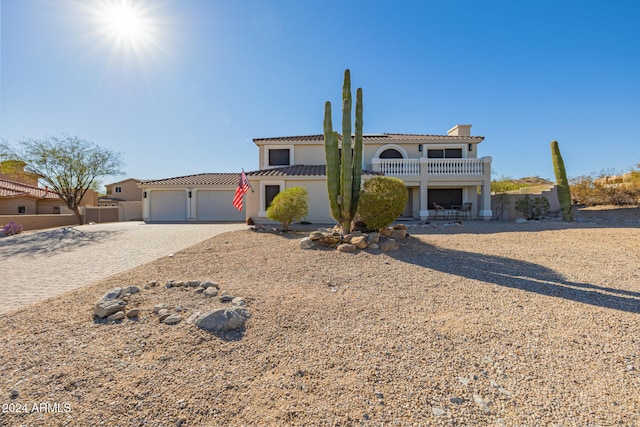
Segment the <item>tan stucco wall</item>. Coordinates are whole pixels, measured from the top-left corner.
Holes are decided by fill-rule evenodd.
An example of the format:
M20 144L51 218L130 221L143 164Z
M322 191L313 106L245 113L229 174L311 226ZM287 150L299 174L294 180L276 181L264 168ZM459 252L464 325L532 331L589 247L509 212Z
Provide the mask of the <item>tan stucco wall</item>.
M18 206L26 206L26 214L37 214L37 205L36 200L32 198L22 197L16 198L0 198L0 215L18 215Z
M524 217L514 209L516 201L524 197L526 193L526 189L523 189L521 194L507 194L507 201L504 205L501 217L499 219L500 211L497 206L498 196L496 195L491 195L491 201L492 209L495 219L509 220L513 220ZM557 194L557 186L554 186L547 191L535 194L529 194L529 198L544 197L549 201L551 212L560 210L560 205Z
M36 230L56 227L74 225L78 224L77 218L73 215L59 215L0 215L0 225L3 225L11 221L13 221L23 226L23 230Z
M324 145L297 145L294 150L294 164L313 165L321 165L325 164Z
M132 179L121 182L112 184L106 186L107 192L107 196L127 201L142 201L142 190L137 185L140 181ZM115 187L119 187L123 188L121 193L115 193Z

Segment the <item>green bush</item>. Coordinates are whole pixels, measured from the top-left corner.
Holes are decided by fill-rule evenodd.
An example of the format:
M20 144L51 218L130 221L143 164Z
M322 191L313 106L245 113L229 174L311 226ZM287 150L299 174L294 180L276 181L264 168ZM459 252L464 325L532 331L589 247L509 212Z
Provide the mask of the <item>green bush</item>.
M286 233L289 229L289 225L294 221L300 220L308 214L308 193L306 188L300 187L292 187L284 190L276 195L271 204L267 210L267 216L271 219L281 222Z
M548 200L544 197L536 197L531 199L529 195L526 195L515 202L515 210L522 215L528 220L536 220L545 215L548 215L550 211L550 205Z
M384 176L378 176L365 182L362 190L358 207L358 213L360 218L367 226L369 230L375 231L387 227L401 215L404 209L408 199L408 192L406 186L403 181L397 178Z

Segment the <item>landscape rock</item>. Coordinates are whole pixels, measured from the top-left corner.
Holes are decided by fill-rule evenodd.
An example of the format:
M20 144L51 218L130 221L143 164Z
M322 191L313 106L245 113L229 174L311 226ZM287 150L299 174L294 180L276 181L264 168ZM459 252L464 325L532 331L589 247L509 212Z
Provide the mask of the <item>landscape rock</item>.
M134 318L138 317L140 313L140 309L136 308L132 309L131 309L126 312L126 316L129 318Z
M406 233L407 235L406 229L392 229L390 232L389 237L390 239L399 240L406 238Z
M343 252L352 252L356 250L357 249L355 245L348 243L344 243L339 245L338 244L337 250Z
M310 237L306 237L300 240L300 248L303 249L313 249L311 248L315 247L315 243Z
M351 239L351 244L355 246L356 248L360 249L364 249L368 247L367 238L364 236L356 236Z
M200 283L200 286L206 289L212 287L213 287L219 290L220 288L220 287L217 283L210 281L204 281Z
M519 218L515 220L515 223L521 224L523 223L527 223L528 221L526 219L522 218Z
M217 296L218 294L218 289L214 287L211 287L204 289L204 295L210 297Z
M119 311L115 313L108 316L107 319L109 321L113 321L120 320L124 319L125 315L124 311Z
M379 241L380 236L379 233L375 232L372 232L368 234L367 239L370 244L373 243L378 243Z
M153 313L156 314L158 314L161 309L166 309L166 305L164 304L156 304L153 309Z
M310 240L315 241L319 240L324 237L324 234L322 232L318 231L314 231L313 233L312 231L308 237Z
M240 307L234 307L230 308L220 308L204 313L197 312L187 320L200 328L212 332L227 332L241 328L251 315L247 309Z
M389 239L381 244L380 246L383 252L393 251L398 250L400 246L399 246L398 242L394 239Z
M332 246L336 245L341 242L341 238L338 234L338 236L334 235L325 235L320 239L318 241L319 243L325 246Z
M178 323L182 321L183 319L183 317L179 314L171 314L162 321L164 323L168 325L173 325Z
M121 292L121 288L115 288L110 291L101 298L96 304L94 308L94 313L97 317L101 318L105 318L117 312L124 310L127 303L119 298Z
M243 298L239 297L235 297L231 302L233 306L245 306L245 301Z
M223 291L223 294L219 297L220 302L225 303L232 302L235 298L236 297L232 295L227 293L226 291Z
M137 286L128 286L130 287L123 288L120 295L130 294L128 295L136 294L140 292L140 288Z

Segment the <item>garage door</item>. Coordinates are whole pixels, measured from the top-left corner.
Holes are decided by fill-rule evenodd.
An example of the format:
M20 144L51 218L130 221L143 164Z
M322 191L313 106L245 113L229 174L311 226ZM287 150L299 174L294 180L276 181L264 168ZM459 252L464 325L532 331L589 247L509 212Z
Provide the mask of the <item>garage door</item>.
M186 221L187 217L187 195L185 191L152 191L149 193L150 197L150 221Z
M202 221L238 221L243 222L245 219L245 212L236 210L232 203L235 191L218 191L200 190L196 192L196 212L197 220Z

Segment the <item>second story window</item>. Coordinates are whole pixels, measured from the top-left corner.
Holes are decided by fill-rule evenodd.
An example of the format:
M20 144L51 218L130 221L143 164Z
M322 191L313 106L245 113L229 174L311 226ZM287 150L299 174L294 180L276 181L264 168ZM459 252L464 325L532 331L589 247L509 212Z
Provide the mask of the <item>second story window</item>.
M462 149L429 149L427 153L427 158L462 158Z
M122 192L122 188L121 186L117 186L114 188L114 192L116 193L120 193Z
M290 165L290 149L268 149L268 166L286 166Z

